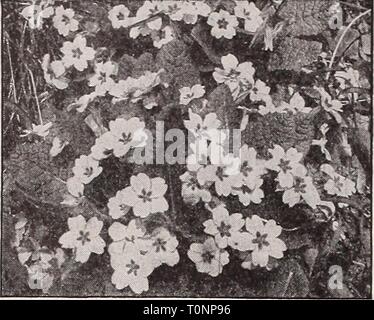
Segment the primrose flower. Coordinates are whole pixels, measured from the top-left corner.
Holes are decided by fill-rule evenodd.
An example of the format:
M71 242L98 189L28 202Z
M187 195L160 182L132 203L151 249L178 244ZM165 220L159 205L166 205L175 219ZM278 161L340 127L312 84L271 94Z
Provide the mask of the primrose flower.
M116 5L118 6L114 6L110 11L109 10L108 17L112 24L113 28L118 29L121 27L127 27L131 25L134 19L129 17L130 13L129 9L124 5Z
M243 18L244 20L244 27L246 31L255 33L260 26L261 26L264 21L261 16L261 12L256 6L253 2L243 1L236 1L236 7L234 8L235 16L239 18Z
M295 94L291 88L290 92L291 91L292 96L289 102L289 103L282 101L281 104L280 108L283 110L290 111L295 113L296 112L309 113L313 109L309 107L305 107L305 102L304 98L297 92Z
M109 199L108 204L109 211L109 215L114 219L118 219L122 217L128 213L130 211L131 207L130 207L125 204L126 201L125 196L126 196L123 190L119 190L116 194L116 196Z
M250 92L250 97L251 101L265 101L263 102L271 101L270 91L270 87L267 86L266 83L260 80L256 80L256 81Z
M51 2L50 0L42 0L39 4L35 4L35 0L34 2L33 0L31 5L27 6L22 10L21 14L28 22L29 27L32 29L41 29L43 25L44 19L51 17L54 13L54 9L53 6L50 6Z
M164 197L167 189L167 185L165 184L165 180L159 177L150 179L145 173L140 173L136 176L132 176L130 180L132 185L123 190L123 201L125 205L132 207L134 215L138 217L144 218L151 214L160 212L161 213L167 211L169 207L168 203Z
M113 141L110 146L113 148L113 152L114 156L119 157L123 157L128 153L131 148L144 147L147 136L144 130L145 128L145 122L141 121L136 116L128 120L121 118L119 118L109 123L110 133L113 137Z
M266 267L269 261L269 257L272 257L276 259L279 259L283 257L283 252L287 250L287 248L284 242L278 238L281 233L282 229L274 220L265 221L258 216L254 214L252 217L246 219L246 228L251 238L250 244L252 252L252 262L254 266L258 265L261 267Z
M37 125L33 124L32 125L32 129L30 130L25 130L24 129L23 134L19 135L22 137L25 137L29 135L33 135L45 138L49 135L49 131L53 124L52 122L47 122L49 123Z
M165 27L158 31L152 31L151 36L153 40L153 46L159 49L164 45L168 43L174 39L174 35L173 30L170 26L165 26Z
M266 173L265 161L257 158L257 153L255 149L246 145L248 144L243 144L240 150L240 156L241 164L240 171L242 175L243 182L248 186L252 186L252 183L256 182L259 177Z
M295 148L289 148L286 152L280 145L275 145L273 149L268 149L272 156L272 158L266 162L266 166L271 170L278 172L278 180L282 188L283 187L288 187L292 185L293 181L292 171L296 167L302 166L300 162L303 156L301 152L300 154Z
M234 99L237 99L243 90L251 88L254 84L254 78L253 78L255 71L251 62L239 63L238 59L232 54L227 55L222 57L221 62L224 69L216 68L213 74L213 76L217 83L225 83L229 87Z
M323 109L334 117L337 123L341 123L342 119L341 115L343 106L341 102L339 100L333 99L332 98L329 93L328 93L321 87L315 87L316 90L320 93L321 97L321 98L320 102Z
M143 250L147 252L146 255L149 260L155 269L162 264L166 264L170 266L174 266L178 263L180 258L177 249L179 243L176 237L170 234L170 233L166 228L160 227L162 228L157 228L147 240L142 242L143 246L144 244Z
M323 164L319 169L326 174L331 178L325 183L324 188L327 192L327 193L331 195L335 195L343 197L348 197L356 192L355 183L351 180L335 172L334 168L328 164Z
M95 87L96 94L101 96L106 94L115 84L115 83L112 77L117 74L118 68L116 64L110 61L103 63L97 63L95 66L95 73L89 80L89 87Z
M197 99L203 97L205 93L205 87L199 84L197 84L191 87L184 87L180 89L179 88L180 96L180 101L179 103L183 105L188 105L192 100Z
M203 224L205 228L204 232L215 237L215 241L219 248L223 249L232 244L236 241L245 222L241 213L235 213L230 215L226 208L222 206L219 206L212 211L213 218L204 222Z
M182 182L182 196L184 201L189 204L195 205L202 200L202 201L207 203L211 201L212 197L210 192L208 189L210 185L202 185L199 183L195 172L188 172L188 171L179 177Z
M87 262L91 254L91 253L102 254L104 253L105 242L99 235L103 226L103 222L94 217L87 222L83 216L79 215L79 216L68 219L69 231L64 234L60 237L59 242L63 248L69 248L75 250L75 261L83 263Z
M296 166L292 171L292 177L293 181L291 186L287 184L287 187L282 187L278 190L284 190L282 201L292 207L296 204L301 202L303 199L311 208L315 209L321 201L318 191L314 185L311 177L307 176L306 177L307 171L304 166Z
M117 257L117 264L111 279L113 283L118 290L121 290L129 286L134 293L139 294L149 289L148 276L152 273L154 269L151 263L149 263L147 256L141 254L134 246L129 246L124 250L123 254Z
M106 132L97 138L94 145L91 149L91 153L90 156L94 159L98 161L105 159L111 156L113 153L114 144L115 140L111 132Z
M188 131L192 133L194 137L198 139L209 140L214 140L216 135L217 135L218 131L217 129L221 126L221 121L217 117L216 113L208 113L203 120L201 116L195 113L194 114L190 108L189 113L189 120L184 120L184 124Z
M196 24L199 16L206 17L208 17L212 10L210 6L203 1L183 1L181 4L181 10L180 10L176 12L172 15L169 17L173 20L179 21L183 20L186 24Z
M36 262L38 263L35 263L30 266L26 266L28 274L28 284L31 290L42 290L44 294L45 293L48 293L49 290L53 284L54 276L46 269L44 267L40 262Z
M124 225L118 222L115 222L109 227L108 232L113 241L109 246L108 251L111 256L111 266L115 269L120 268L121 264L121 256L129 247L133 247L135 251L140 251L143 247L143 242L145 238L146 231L144 227L141 223L139 219L132 219L127 226Z
M63 63L64 63L65 67L69 67L73 66L79 71L84 71L88 66L88 61L95 59L95 50L92 48L87 46L87 42L85 38L78 34L72 42L67 41L63 43L63 48L62 46L61 51L64 55L62 59Z
M79 23L78 20L74 19L75 14L74 10L70 8L66 9L62 6L60 6L56 8L55 15L53 19L53 23L59 34L64 36L68 36L70 32L74 32L78 30Z
M191 244L189 249L187 253L188 257L196 264L197 271L202 273L206 273L213 277L217 276L222 272L223 266L229 263L229 255L227 251L219 248L212 237L210 237L203 243L195 243Z
M212 27L211 31L211 35L219 39L223 37L228 39L232 39L236 34L236 28L240 24L235 16L226 11L221 9L219 12L212 12L209 16L207 22Z
M136 14L136 21L141 21L151 17L161 12L163 8L162 7L162 2L160 1L145 1L141 7L138 10ZM146 22L146 25L149 29L154 30L160 30L162 26L162 19L161 17L157 17L155 18L150 20Z
M88 156L82 155L77 159L75 161L75 165L72 170L73 172L75 177L79 179L83 184L88 184L95 178L100 175L103 169L103 168L99 166L99 162L96 160Z
M42 64L42 68L44 72L44 78L47 84L49 84L55 87L60 90L65 89L68 87L68 79L64 77L65 71L65 67L62 61L58 60L51 62L50 61L50 55L46 54L43 58Z
M239 187L233 186L231 192L234 195L238 195L239 199L239 200L243 205L247 206L252 202L256 204L257 204L261 203L263 198L264 198L264 193L261 187L263 183L263 179L261 179L257 177L252 180L248 186L245 182L242 186Z

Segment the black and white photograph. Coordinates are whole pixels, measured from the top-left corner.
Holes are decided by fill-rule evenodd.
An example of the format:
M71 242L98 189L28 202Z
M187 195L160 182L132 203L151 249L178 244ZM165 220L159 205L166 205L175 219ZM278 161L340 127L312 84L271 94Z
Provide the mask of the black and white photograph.
M230 314L229 300L279 300L372 299L373 247L372 226L373 0L205 0L197 1L91 0L1 0L1 116L1 279L0 298L55 299L163 299L166 310L151 304L142 312L155 315L164 311L174 318L175 309L167 307L168 300L195 299L228 299L228 304L189 309L191 313Z

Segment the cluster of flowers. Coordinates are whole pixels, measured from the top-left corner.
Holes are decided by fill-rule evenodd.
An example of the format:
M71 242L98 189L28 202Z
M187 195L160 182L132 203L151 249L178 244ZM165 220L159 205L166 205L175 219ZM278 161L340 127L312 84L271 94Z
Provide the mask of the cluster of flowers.
M274 220L265 220L256 215L246 219L239 213L230 214L223 204L212 209L212 218L204 222L204 232L210 236L204 243L192 243L188 251L188 256L196 265L198 271L216 277L222 272L223 266L229 263L229 255L228 248L240 251L245 258L241 266L246 269L252 269L257 266L262 267L267 267L269 263L269 258L279 259L283 257L283 252L287 249L285 244L282 240L278 238L281 233L282 229Z
M276 172L277 190L283 192L283 202L291 207L304 202L311 207L315 208L322 203L317 189L313 183L312 177L308 176L306 167L301 162L303 155L294 148L284 150L279 144L268 150L272 157L267 161L257 158L256 150L247 146L246 144L242 145L238 156L225 152L224 147L226 138L223 130L219 130L221 123L216 114L212 113L207 114L204 119L190 110L190 119L184 121L186 127L196 140L190 146L192 152L187 159L187 170L180 178L182 185L182 194L186 203L195 204L201 201L208 203L212 198L212 188L213 184L215 193L219 196L237 195L241 203L247 207L250 203L260 204L265 195L261 187L263 183L262 176L269 171ZM330 194L335 194L346 197L350 192L342 190L341 181L346 179L344 186L353 193L354 182L346 183L350 180L333 173L333 168L326 164L321 167L331 178L325 186L326 191Z
M146 36L150 35L153 41L154 46L159 48L174 39L175 35L172 27L165 20L165 16L170 21L182 21L187 24L196 24L200 17L207 18L207 22L211 27L211 35L218 39L223 37L228 39L232 39L236 35L236 31L239 24L238 18L243 20L244 28L247 31L253 33L262 25L263 21L260 11L253 2L243 1L236 1L236 5L234 9L234 16L225 10L221 9L217 12L213 12L213 10L208 4L203 1L145 1L143 5L138 9L135 16L131 17L129 9L123 5L119 5L112 8L109 13L109 19L111 20L113 28L117 29L121 27L127 28L131 27L129 36L136 39L139 35Z
M75 164L72 170L74 175L74 176L68 179L67 186L70 195L78 199L82 197L84 192L84 185L88 184L94 179L101 174L102 168L99 162L104 159L112 155L119 158L124 157L131 149L144 147L147 139L147 135L144 131L145 126L144 122L139 120L139 118L134 117L128 120L121 118L119 118L109 123L109 131L105 132L97 139L88 156L84 155L75 160Z

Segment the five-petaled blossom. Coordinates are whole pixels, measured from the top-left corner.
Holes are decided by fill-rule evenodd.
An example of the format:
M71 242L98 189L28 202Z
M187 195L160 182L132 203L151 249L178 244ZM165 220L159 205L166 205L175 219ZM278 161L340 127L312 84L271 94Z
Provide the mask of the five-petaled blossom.
M86 222L85 218L80 215L69 219L68 220L69 231L64 234L60 237L59 241L63 248L69 248L75 250L75 260L79 262L84 263L89 259L91 253L102 254L104 253L105 241L100 237L100 233L103 226L103 222L94 217Z
M188 131L192 133L195 138L200 140L201 139L204 141L208 140L215 141L220 138L220 133L218 129L221 125L221 121L217 117L216 113L208 113L204 119L199 115L197 113L193 113L191 109L189 111L189 120L184 120L184 124Z
M315 209L321 201L318 191L313 183L313 179L307 175L307 169L301 165L296 167L291 171L292 181L292 186L287 183L287 187L280 187L278 191L280 190L284 190L283 196L282 201L292 207L296 204L301 202L303 199L311 208Z
M331 195L335 195L343 197L347 197L351 195L356 191L355 184L353 181L335 172L334 168L328 164L323 164L320 168L321 171L327 174L330 178L324 185L324 189Z
M211 194L209 190L209 186L213 183L201 185L198 181L196 172L188 172L188 171L179 177L182 182L182 196L184 201L189 204L195 205L202 200L204 202L210 202L212 198Z
M236 27L238 27L239 23L236 16L232 15L228 12L222 9L218 12L212 12L209 16L207 22L212 27L211 31L211 35L218 39L223 37L228 39L232 39L236 34Z
M111 264L114 270L114 272L111 279L113 283L118 290L121 290L129 286L134 293L139 294L149 289L148 276L154 271L153 265L149 262L147 257L139 252L134 246L127 246L122 254L117 256L115 264Z
M250 250L252 250L252 262L255 266L258 265L265 268L269 261L269 256L278 259L283 258L283 252L287 249L285 244L282 240L278 238L281 233L282 229L274 220L265 221L258 216L254 214L251 218L247 218L245 223L246 227L251 239L250 244Z
M108 202L109 215L114 219L118 219L122 217L128 213L131 208L125 204L125 193L122 191L124 190L120 190L116 193L115 197L110 198Z
M153 267L156 268L162 264L167 264L168 266L172 266L176 265L179 261L179 254L177 250L177 247L179 243L176 237L170 233L167 229L162 227L155 229L152 233L146 240L142 242L143 247L142 248L146 253L146 255Z
M109 246L108 251L111 256L111 265L115 270L118 265L118 259L124 252L124 251L130 247L134 247L139 252L144 246L142 243L145 238L146 231L144 227L141 223L139 219L134 219L129 222L130 223L126 226L118 222L115 222L109 227L108 231L109 235L113 241Z
M224 69L216 68L215 69L213 76L217 83L225 83L229 87L234 99L234 100L238 98L242 92L246 90L251 88L254 84L254 78L253 78L255 71L251 62L239 63L238 59L232 54L225 55L227 56L222 56L221 61L223 68Z
M95 50L92 48L87 46L87 42L86 38L82 37L81 35L77 35L73 41L73 42L68 41L64 42L61 51L64 55L62 60L65 66L68 67L74 66L78 71L84 71L88 66L88 61L95 59Z
M197 99L203 97L205 93L205 87L199 84L197 84L191 87L184 87L180 89L179 88L180 94L180 104L184 105L188 105L192 100Z
M113 148L113 152L114 156L119 157L123 157L129 152L131 148L144 147L147 139L147 136L144 130L146 124L138 118L134 117L128 120L121 118L119 118L109 123L110 133L112 136L113 141L110 146Z
M70 8L66 9L62 6L60 6L56 8L55 13L53 20L54 27L57 29L58 33L64 36L68 36L70 32L74 32L78 30L79 23L78 20L74 19L75 14L74 10Z
M65 89L68 87L68 80L64 75L66 71L65 67L62 61L61 60L57 60L50 62L50 55L46 54L43 58L42 64L42 68L44 72L44 78L47 84L51 85L55 87L60 90Z
M131 185L123 190L123 201L125 205L132 207L134 215L138 217L145 218L150 214L157 213L161 213L167 211L169 207L168 203L164 197L167 190L167 185L164 179L158 177L150 179L145 173L140 173L136 176L132 176L130 180Z
M195 243L191 244L189 249L187 253L188 257L196 264L197 271L202 273L206 273L213 277L217 276L222 272L223 266L229 263L229 253L225 250L219 248L215 242L214 237L210 237L203 243Z
M79 158L75 160L75 164L72 170L74 174L74 176L80 180L82 184L88 184L95 178L100 175L103 169L103 168L99 166L99 162L91 157L89 156L83 155Z
M243 1L236 1L236 6L234 9L235 15L236 17L244 19L244 27L246 31L252 32L256 32L256 30L260 27L264 20L263 20L261 16L261 12L256 6L253 2Z
M240 231L244 225L245 222L241 213L235 213L230 215L227 209L223 206L219 206L212 210L212 219L208 220L203 223L204 227L205 227L204 232L210 235L214 236L217 246L222 249L226 248L228 246L234 246L234 242L236 246L236 244L239 239L241 233Z
M129 18L130 12L128 9L125 5L119 5L115 6L109 11L108 16L110 21L111 21L113 28L117 29L121 27L127 27L131 25L133 18Z
M111 61L108 61L104 63L97 63L95 66L95 73L89 80L89 86L95 87L95 92L99 95L104 95L116 84L112 77L116 75L118 69L116 64Z
M289 148L286 152L280 145L275 145L273 149L269 149L269 151L272 156L272 158L266 162L266 167L277 172L278 172L278 180L282 188L283 187L290 187L293 183L293 179L292 172L296 167L303 166L299 163L302 159L303 155L294 148Z

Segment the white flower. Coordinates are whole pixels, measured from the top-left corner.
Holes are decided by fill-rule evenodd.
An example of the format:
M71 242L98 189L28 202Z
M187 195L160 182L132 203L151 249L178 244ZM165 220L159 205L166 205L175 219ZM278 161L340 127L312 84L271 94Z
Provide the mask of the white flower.
M207 4L203 1L183 1L181 4L181 10L176 12L172 15L169 17L173 20L181 21L182 20L187 24L196 24L199 16L207 17L211 12L212 10L208 4Z
M139 8L136 14L136 21L141 21L151 17L161 12L162 10L162 2L160 1L145 1L143 5ZM151 19L145 23L147 24L146 25L149 29L154 30L160 30L162 26L162 20L161 16L156 18Z
M335 195L343 197L348 197L356 192L355 183L351 180L336 173L334 169L331 165L327 164L323 164L320 168L321 171L325 173L331 178L324 184L324 188L327 192L327 193L331 195Z
M283 257L283 252L287 249L285 243L277 237L281 234L282 228L278 226L274 220L270 220L265 222L257 215L253 215L252 217L246 219L246 228L251 238L250 244L252 252L252 262L255 266L258 265L265 268L269 261L269 256L274 258L279 259Z
M256 80L256 81L252 89L251 88L250 97L251 101L262 101L267 102L271 101L270 91L270 87L267 86L264 82L260 80Z
M109 132L106 132L97 138L94 145L91 149L91 153L90 156L94 159L98 161L105 159L109 157L113 154L114 143L116 139L114 138L113 134Z
M82 71L86 69L88 65L87 61L93 60L95 56L95 51L93 48L86 46L87 42L85 38L80 35L75 37L74 42L64 42L61 51L64 55L62 59L63 62L66 67L74 66L78 71Z
M80 204L82 201L84 197L84 184L76 177L72 177L68 179L66 183L67 189L69 193L65 195L64 196L64 200L60 204L66 206L70 207L74 207Z
M44 78L47 84L49 84L57 88L58 89L64 89L68 87L68 79L64 77L65 71L65 67L62 61L58 60L51 62L50 61L50 55L46 54L43 58L42 64L42 68L44 72Z
M109 11L108 16L110 21L111 21L113 28L117 29L121 27L127 27L131 25L133 21L133 19L129 17L130 13L129 9L124 5L118 5L116 6L115 6Z
M343 110L342 109L343 105L342 104L339 100L333 99L332 98L329 93L328 93L321 87L313 87L320 93L321 97L321 98L320 102L323 109L334 117L337 123L341 123L342 122L342 118L340 114Z
M270 169L278 172L278 180L282 188L283 187L288 187L292 185L293 181L292 173L291 173L294 168L301 166L300 162L303 156L301 152L300 154L295 148L289 148L286 152L280 145L275 145L273 149L268 149L272 156L272 158L266 162L266 166Z
M41 29L43 25L43 20L52 16L54 12L54 10L53 6L49 6L51 1L47 0L42 0L38 5L33 1L32 0L32 4L26 7L22 10L21 14L24 18L28 20L29 27L32 29Z
M292 171L292 185L287 185L287 187L283 187L281 186L280 190L285 190L282 197L283 202L287 204L292 207L296 204L301 202L303 199L311 208L315 209L321 201L318 191L314 185L311 177L306 176L307 172L306 168L302 166L296 166Z
M118 290L121 290L129 286L134 293L139 294L149 289L148 277L153 271L153 266L149 262L147 257L139 252L136 248L132 246L128 246L123 253L123 254L117 257L118 263L113 274L111 279L113 283Z
M203 223L204 227L205 227L204 232L210 235L214 236L216 244L219 246L217 247L224 249L229 245L230 247L236 240L240 233L240 231L244 225L245 221L240 213L235 213L230 215L226 208L219 206L212 211L213 219L208 220Z
M179 88L180 94L180 101L179 103L183 105L188 105L192 100L200 98L204 96L205 92L205 87L199 84L197 84L191 87L184 87L180 89Z
M89 80L89 86L94 87L96 94L101 96L104 95L114 87L115 83L112 77L117 74L118 68L116 64L111 61L108 61L104 63L97 63L95 66L95 74Z
M108 202L109 214L113 219L118 219L122 217L128 213L131 208L127 205L125 204L126 200L125 198L126 194L121 190L117 192L115 197L110 198Z
M69 248L75 250L75 260L78 262L85 263L89 258L91 253L102 254L104 253L105 242L99 235L103 226L103 222L94 217L87 222L83 216L79 215L79 216L68 219L69 231L64 234L60 237L59 242L63 248Z
M52 146L49 153L52 158L56 157L56 156L62 152L65 147L66 146L70 143L66 141L62 141L59 137L54 137L52 142Z
M26 266L28 274L28 284L31 290L42 290L44 294L45 293L48 293L49 290L53 284L54 276L49 272L45 269L41 263L37 262L38 263L35 263L30 266Z
M153 44L155 47L160 49L162 46L168 43L174 39L174 34L173 29L169 26L165 26L165 27L158 31L152 31L151 36L153 40Z
M32 129L30 130L24 130L22 134L19 136L24 137L30 135L35 135L40 137L45 138L49 135L49 131L53 124L54 123L49 122L47 123L38 125L32 124Z
M151 179L144 173L140 173L136 176L132 176L130 180L132 185L123 190L123 200L125 205L132 207L134 215L138 217L144 218L153 213L160 213L164 212L168 210L169 206L164 196L167 190L167 186L164 179L158 177Z
M244 22L244 29L250 32L256 32L256 31L263 22L263 20L261 16L261 12L256 6L253 2L248 3L248 1L236 1L236 6L234 9L235 15L236 17L245 19Z
M243 144L240 150L240 156L241 164L240 171L242 175L243 182L248 186L251 187L262 175L266 173L265 161L257 158L257 153L254 148L250 147L249 148L247 144Z
M200 185L196 176L196 173L185 172L184 174L179 177L182 182L182 196L184 201L189 204L195 205L201 200L204 202L210 202L212 198L211 194L208 189L209 185Z
M297 92L295 93L294 94L293 89L290 89L292 96L289 102L290 103L288 103L284 101L281 102L280 109L293 112L293 113L297 112L308 113L313 109L309 107L305 107L305 102L304 98Z
M192 243L187 253L188 257L196 264L197 271L202 273L206 273L213 277L217 276L222 272L223 266L229 263L229 256L228 252L224 250L219 248L212 237L210 237L203 243Z
M117 120L109 122L110 133L113 137L113 141L110 146L113 150L114 156L119 157L123 157L128 153L131 148L144 147L147 136L144 130L145 126L144 122L139 120L136 116L128 120L121 118L115 119Z
M213 74L213 76L217 83L224 83L229 86L231 92L233 96L234 100L238 98L242 91L251 88L254 84L254 78L253 78L255 71L251 62L245 62L240 64L237 58L233 54L229 54L222 57L221 62L224 69L216 68Z
M96 92L95 91L88 94L84 95L80 97L74 102L68 106L68 110L72 110L72 109L76 108L76 111L80 113L83 113L91 102L98 96Z
M179 243L176 237L170 234L168 230L162 227L155 230L152 234L150 238L143 242L143 249L147 252L146 255L150 262L153 266L155 268L159 266L164 263L170 266L176 265L179 261L179 254L177 250L177 247Z
M319 139L313 139L312 141L312 145L320 146L321 151L325 156L328 161L330 161L332 160L331 155L327 148L326 149L326 145L328 142L326 135L326 134L329 130L329 127L327 123L323 123L320 128L320 132L322 133L322 137Z
M190 108L189 111L189 120L184 120L184 124L187 129L192 133L194 137L198 139L209 140L215 140L218 133L219 133L217 129L221 126L221 121L217 117L216 113L208 113L203 120L201 116L195 113L194 114Z
M75 165L72 170L74 174L74 176L80 180L82 184L88 184L95 178L100 175L103 169L99 166L99 162L96 160L88 156L83 155L79 158L75 160Z
M111 265L113 269L117 269L121 267L121 262L122 256L127 249L133 247L135 251L140 251L144 247L145 235L146 231L144 227L141 223L139 219L134 219L129 222L130 223L126 226L118 222L115 222L109 227L108 232L113 241L109 246L108 251L111 256Z
M75 13L73 9L67 8L69 9L66 9L62 6L60 6L56 8L55 15L53 19L53 22L54 26L58 31L58 33L64 36L68 36L70 32L74 32L78 30L79 22L75 19L74 18Z
M233 186L231 192L234 195L238 195L239 199L239 200L243 205L247 206L252 202L256 204L257 204L261 203L263 198L264 198L264 193L261 187L263 183L263 179L258 178L254 177L254 178L250 183L249 185L246 183L239 187Z
M212 36L218 39L224 37L228 39L232 39L236 34L236 27L240 24L235 16L230 14L226 11L221 9L219 12L212 12L209 16L207 22L212 27L211 32Z

